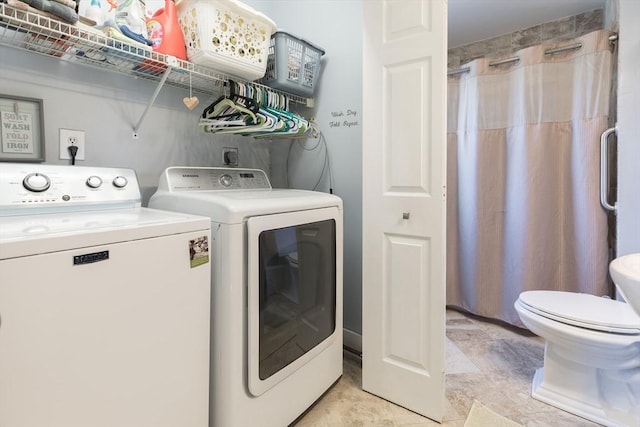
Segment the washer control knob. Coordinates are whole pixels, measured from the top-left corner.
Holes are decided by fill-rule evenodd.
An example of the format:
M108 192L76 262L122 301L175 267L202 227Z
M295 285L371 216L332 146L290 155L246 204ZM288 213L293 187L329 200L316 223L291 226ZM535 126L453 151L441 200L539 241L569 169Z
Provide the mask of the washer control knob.
M123 188L128 184L128 180L123 176L116 176L113 180L113 185L118 188Z
M233 178L228 174L224 174L220 176L219 181L224 187L228 187L232 185L233 181Z
M34 192L42 192L47 190L50 186L51 182L48 176L38 173L31 173L26 176L23 180L23 187L28 190Z
M97 188L101 186L103 182L101 178L97 176L94 175L89 177L86 182L86 185L91 188Z

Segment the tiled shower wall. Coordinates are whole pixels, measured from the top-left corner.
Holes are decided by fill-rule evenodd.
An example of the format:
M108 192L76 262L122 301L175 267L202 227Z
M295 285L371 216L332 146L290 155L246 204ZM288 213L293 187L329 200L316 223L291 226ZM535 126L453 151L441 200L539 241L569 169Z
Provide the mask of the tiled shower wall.
M601 8L577 15L546 23L507 34L461 46L450 48L448 52L448 64L449 68L455 68L472 60L483 57L494 58L504 58L521 49L539 44L549 40L568 40L596 30L604 28L604 12Z

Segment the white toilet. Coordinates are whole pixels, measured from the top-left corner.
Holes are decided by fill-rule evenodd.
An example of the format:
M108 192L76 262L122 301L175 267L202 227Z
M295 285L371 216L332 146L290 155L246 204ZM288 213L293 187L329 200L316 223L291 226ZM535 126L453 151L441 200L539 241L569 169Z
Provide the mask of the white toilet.
M628 304L611 299L584 294L556 291L528 291L521 294L515 305L521 320L531 331L545 339L544 367L537 370L532 383L532 396L539 400L595 422L608 426L640 426L640 318Z

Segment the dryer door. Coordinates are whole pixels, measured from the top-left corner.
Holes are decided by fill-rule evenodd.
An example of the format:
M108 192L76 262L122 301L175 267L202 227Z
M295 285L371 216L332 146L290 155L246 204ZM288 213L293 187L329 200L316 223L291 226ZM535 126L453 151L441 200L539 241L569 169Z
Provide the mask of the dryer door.
M341 298L338 305L337 295L341 295L342 223L339 208L328 208L256 217L248 219L248 357L249 391L256 396L262 394L321 352L336 339L336 330L342 328Z

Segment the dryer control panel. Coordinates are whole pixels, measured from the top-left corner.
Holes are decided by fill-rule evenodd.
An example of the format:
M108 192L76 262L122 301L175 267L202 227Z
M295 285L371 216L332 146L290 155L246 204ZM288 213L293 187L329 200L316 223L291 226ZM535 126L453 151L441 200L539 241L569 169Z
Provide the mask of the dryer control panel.
M5 163L0 169L0 216L35 214L63 211L72 211L102 209L113 207L139 207L141 203L141 196L135 172L131 169L56 165Z
M171 167L166 169L160 181L158 189L171 192L186 191L246 190L267 189L271 189L270 183L264 171L257 169L222 168L212 167Z

